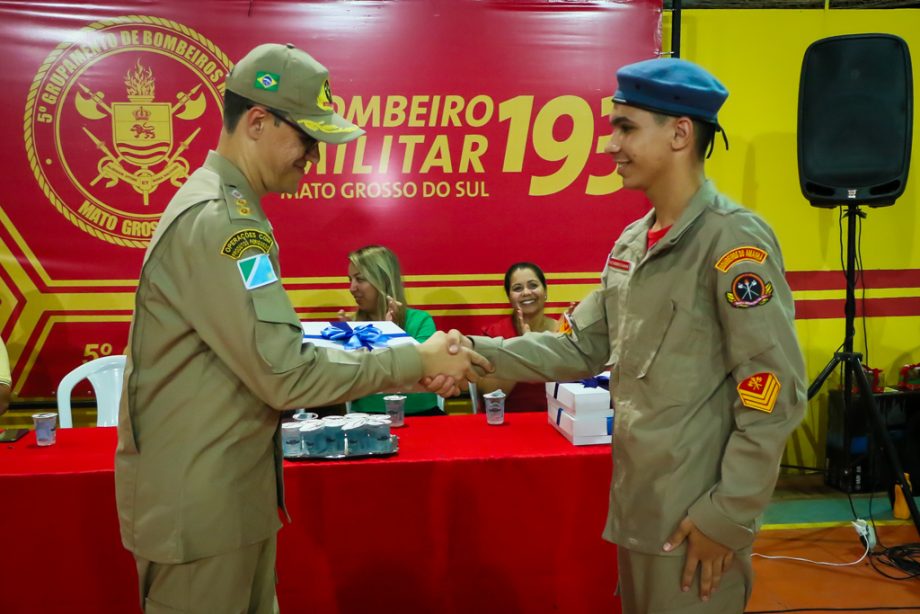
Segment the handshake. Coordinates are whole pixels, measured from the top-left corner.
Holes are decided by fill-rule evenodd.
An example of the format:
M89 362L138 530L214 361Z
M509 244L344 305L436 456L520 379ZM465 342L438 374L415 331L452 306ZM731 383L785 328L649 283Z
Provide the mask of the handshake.
M460 393L461 388L465 388L469 382L477 382L485 374L494 371L491 363L472 349L472 342L457 330L452 330L447 333L438 331L418 347L419 354L422 361L424 376L419 383L425 390L436 393L443 397L454 396Z

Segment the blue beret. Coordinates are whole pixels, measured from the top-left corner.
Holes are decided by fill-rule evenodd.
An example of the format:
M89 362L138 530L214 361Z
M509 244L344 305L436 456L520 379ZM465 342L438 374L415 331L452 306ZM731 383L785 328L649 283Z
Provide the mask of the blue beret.
M646 60L624 66L617 71L617 90L613 97L615 102L637 107L671 116L685 116L711 123L720 129L717 114L728 95L727 89L712 75L700 66L682 59L668 58Z

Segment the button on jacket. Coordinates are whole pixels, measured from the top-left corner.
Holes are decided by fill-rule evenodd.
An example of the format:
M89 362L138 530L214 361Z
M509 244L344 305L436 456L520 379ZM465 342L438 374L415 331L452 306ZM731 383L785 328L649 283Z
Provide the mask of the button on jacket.
M611 389L615 410L612 450L614 465L605 538L629 549L659 555L665 542L686 514L709 537L736 551L750 545L774 487L785 442L803 417L806 401L804 366L794 327L794 306L776 236L763 220L717 192L712 183L705 182L679 219L659 242L646 251L647 234L654 222L654 211L626 228L615 244L602 275L602 285L579 304L573 314L573 334L544 333L503 340L474 337L475 349L494 363L497 377L521 380L574 379L598 372L612 364ZM685 545L669 554L683 556Z
M279 414L276 410L330 404L419 380L423 371L416 347L404 346L370 352L346 352L303 344L299 320L281 283L277 244L256 196L238 169L226 159L211 151L204 166L193 173L167 207L147 251L137 290L119 418L115 471L117 500L123 544L138 556L158 563L181 563L233 550L271 537L280 526L278 506L283 503L280 450L277 439ZM258 278L240 263L254 255L262 268Z

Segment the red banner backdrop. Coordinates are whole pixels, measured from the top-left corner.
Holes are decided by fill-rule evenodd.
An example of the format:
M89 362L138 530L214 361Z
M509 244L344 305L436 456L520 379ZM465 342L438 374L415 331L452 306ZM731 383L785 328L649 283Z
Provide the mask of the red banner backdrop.
M542 265L551 282L551 311L559 311L595 283L605 255L622 228L648 208L641 197L622 191L611 158L600 153L610 129L607 121L615 71L622 64L654 56L660 49L661 0L567 2L494 0L410 0L390 2L174 1L152 3L127 1L104 4L6 2L0 5L0 53L13 62L0 76L3 146L0 157L8 181L0 200L0 330L12 357L15 394L20 398L51 398L61 376L85 359L123 351L143 251L169 198L218 141L224 80L234 60L262 42L294 42L329 67L336 109L367 129L367 136L345 146L324 148L322 163L308 170L297 194L265 200L280 245L284 281L304 319L323 319L352 304L345 285L348 251L373 242L390 246L402 260L411 304L433 313L439 326L473 329L507 311L500 277L511 262L528 259Z

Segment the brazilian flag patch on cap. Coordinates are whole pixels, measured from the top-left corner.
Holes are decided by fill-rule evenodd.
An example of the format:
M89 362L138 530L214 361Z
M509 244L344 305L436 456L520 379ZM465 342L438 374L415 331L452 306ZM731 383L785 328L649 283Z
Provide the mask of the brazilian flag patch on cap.
M277 91L280 83L280 75L270 72L258 71L254 83L255 88L273 92Z
M258 255L239 260L237 264L246 289L251 290L270 284L278 280L278 278L274 271L270 258L267 254L258 254Z

